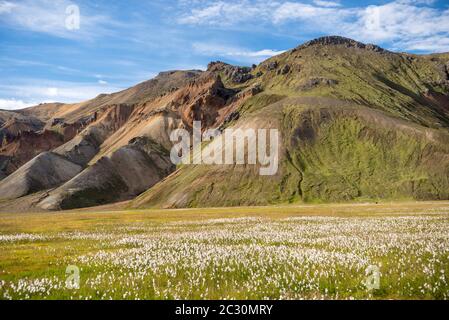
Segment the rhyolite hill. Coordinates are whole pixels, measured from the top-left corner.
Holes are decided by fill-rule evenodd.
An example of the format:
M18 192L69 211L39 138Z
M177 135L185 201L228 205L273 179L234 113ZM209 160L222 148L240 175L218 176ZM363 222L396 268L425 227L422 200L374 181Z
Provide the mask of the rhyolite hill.
M125 205L130 208L264 205L288 203L394 200L449 200L449 54L417 55L391 52L374 45L366 45L347 38L333 36L318 38L252 67L238 67L219 62L209 64L207 71L169 71L129 89L76 104L45 104L18 111L0 111L0 210L49 210L79 208L129 200ZM169 138L170 132L177 128L191 129L194 120L201 120L204 128L277 128L281 134L281 149L278 173L273 176L259 176L259 167L252 165L186 165L175 167L168 158L172 143Z

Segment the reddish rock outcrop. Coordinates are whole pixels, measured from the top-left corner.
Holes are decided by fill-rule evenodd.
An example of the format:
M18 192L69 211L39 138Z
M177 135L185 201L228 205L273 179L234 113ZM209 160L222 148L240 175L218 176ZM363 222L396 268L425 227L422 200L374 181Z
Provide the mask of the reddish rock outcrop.
M4 141L0 149L0 154L2 157L0 160L0 169L6 176L12 173L28 161L43 152L51 150L61 145L64 141L64 137L60 134L53 131L45 130L41 132L26 131L21 132L11 140Z

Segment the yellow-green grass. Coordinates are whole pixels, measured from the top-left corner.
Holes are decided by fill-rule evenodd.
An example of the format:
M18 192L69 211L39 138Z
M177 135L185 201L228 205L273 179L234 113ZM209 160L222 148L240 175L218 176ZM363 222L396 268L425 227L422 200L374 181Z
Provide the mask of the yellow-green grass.
M449 202L383 202L385 203L328 204L317 205L159 210L105 211L86 210L46 213L0 214L0 299L110 299L180 299L264 298L387 299L448 299L449 293ZM370 265L378 266L381 272L380 289L369 290L364 286L365 270ZM65 288L66 268L69 264L81 268L79 290Z

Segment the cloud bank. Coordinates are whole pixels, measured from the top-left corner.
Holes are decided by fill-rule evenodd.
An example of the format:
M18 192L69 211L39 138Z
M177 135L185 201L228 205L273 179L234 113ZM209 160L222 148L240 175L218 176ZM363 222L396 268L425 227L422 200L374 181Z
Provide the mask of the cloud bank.
M432 7L433 1L398 0L379 5L372 5L356 7L345 7L338 2L317 0L312 3L285 1L230 0L225 1L192 2L190 8L185 12L181 13L177 20L179 24L202 26L211 26L219 28L240 27L250 28L254 24L260 24L284 30L304 33L311 32L327 34L337 34L366 42L379 43L384 43L403 50L449 51L447 40L449 36L449 9L439 9Z

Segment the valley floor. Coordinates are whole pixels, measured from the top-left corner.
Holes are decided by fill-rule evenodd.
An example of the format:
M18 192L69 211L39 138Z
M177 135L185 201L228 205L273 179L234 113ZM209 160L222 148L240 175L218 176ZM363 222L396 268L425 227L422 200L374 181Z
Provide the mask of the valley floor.
M440 202L400 202L373 204L350 204L162 210L107 211L103 208L65 212L39 213L0 213L0 299L272 299L449 299L449 202ZM79 289L66 287L76 283L76 270L79 270Z

